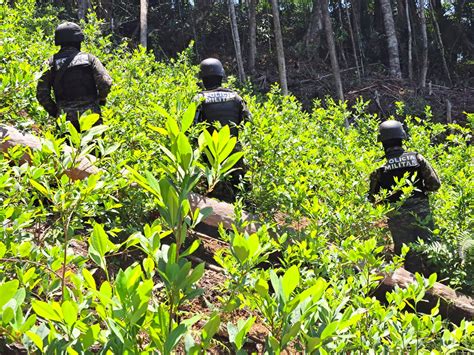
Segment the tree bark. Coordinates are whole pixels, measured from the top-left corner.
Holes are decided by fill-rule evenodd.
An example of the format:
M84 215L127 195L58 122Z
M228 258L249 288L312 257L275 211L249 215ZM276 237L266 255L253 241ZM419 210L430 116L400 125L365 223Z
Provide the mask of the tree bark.
M444 71L447 79L450 86L452 85L452 82L448 66L446 60L445 51L438 22L436 18L435 10L433 4L430 0L428 0L431 8L431 11L430 11L432 18L436 35L440 52L441 52L441 57Z
M383 14L384 24L387 40L389 60L390 71L390 75L395 78L399 79L402 77L401 72L399 54L398 43L391 5L390 0L380 0L381 9Z
M256 41L256 6L257 0L249 0L249 60L248 67L251 74L255 74L255 66L257 50Z
M409 6L409 0L406 0L406 4L405 8L407 24L408 40L408 76L410 81L414 80L413 79L413 70L412 49L412 33L410 17Z
M148 0L140 0L140 44L145 48L147 48L148 26Z
M240 82L245 82L245 74L243 64L242 54L241 50L240 39L238 31L238 27L233 0L228 0L228 4L230 21L232 36L234 44L234 49L235 49L238 72Z
M89 6L89 0L79 0L78 5L78 19L81 20L85 20Z
M284 51L282 34L279 16L279 9L277 0L270 0L272 9L274 29L274 33L276 45L280 84L283 96L288 94L288 92L286 69Z
M420 23L422 38L422 61L420 77L420 86L423 90L426 86L426 82L428 67L428 43L426 23L425 8L425 0L419 0L420 2L419 17L420 15Z
M328 48L329 50L330 58L333 74L335 80L335 84L337 96L339 100L343 101L344 99L342 83L341 79L340 72L339 64L337 59L335 42L334 38L334 34L332 28L331 19L329 13L328 5L328 0L322 0L321 3L321 9L323 18L324 26ZM346 124L347 127L347 121Z
M452 322L459 325L463 320L470 321L474 320L474 299L458 292L436 281L433 287L427 290L424 298L424 302L419 302L417 311L429 314L439 301L439 313L444 319L448 319ZM375 297L383 302L386 298L386 293L391 292L397 287L404 289L416 282L414 275L401 267L390 274L383 275L384 277L381 281L379 288L375 292Z
M315 49L319 46L320 42L320 35L323 29L322 16L320 2L320 0L313 0L312 10L307 30L305 34L304 41L305 48L308 53L315 52Z
M355 60L357 76L359 81L361 80L361 76L359 64L356 45L353 32L351 18L350 20L350 15L348 6L346 6L345 11L346 9L346 14L348 22L349 33L350 35L353 52L354 60Z
M360 5L359 0L352 0L351 3L353 19L353 21L355 32L355 39L357 43L357 46L359 50L360 58L360 63L361 73L363 77L365 75L364 60L364 52L362 42L361 22L360 15L360 8L359 10Z
M344 40L342 37L339 42L339 44L341 55L342 60L344 64L345 68L347 68L349 67L345 53L344 46ZM338 16L340 28L343 33L344 30L344 25L342 17L342 3L341 1L338 5L337 10Z

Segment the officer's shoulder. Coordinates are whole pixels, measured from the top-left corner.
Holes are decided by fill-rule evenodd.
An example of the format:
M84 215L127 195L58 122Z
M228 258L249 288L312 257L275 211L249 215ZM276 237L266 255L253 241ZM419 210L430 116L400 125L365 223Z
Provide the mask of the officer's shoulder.
M54 58L54 56L51 56L42 63L42 66L46 68L47 69L51 68L53 64Z
M98 61L98 58L94 55L90 53L86 52L80 52L79 54L82 56L86 56L90 62L90 63L94 63L92 62Z

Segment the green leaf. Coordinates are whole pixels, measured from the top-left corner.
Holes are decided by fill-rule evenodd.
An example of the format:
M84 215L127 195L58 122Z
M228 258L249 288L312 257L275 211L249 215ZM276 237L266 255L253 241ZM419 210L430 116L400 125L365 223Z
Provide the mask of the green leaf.
M2 242L0 242L0 258L3 258L5 254L7 249L4 243Z
M200 240L198 239L197 239L193 241L190 247L180 254L182 258L192 254L193 253L199 248L200 244Z
M187 332L187 328L184 324L180 324L180 325L173 329L166 339L164 346L164 353L169 355L176 346L183 335Z
M232 249L234 252L239 262L242 264L248 259L250 253L247 240L242 235L238 234L236 234L232 241Z
M169 116L166 122L166 127L171 139L174 141L174 140L178 135L180 132L178 125L174 119L170 117Z
M78 316L78 308L77 304L73 302L68 300L68 301L63 302L62 306L61 306L64 319L65 323L69 326L71 327L77 320Z
M302 322L298 321L291 326L290 330L283 335L281 342L281 345L284 349L288 343L289 342L296 336L301 329L301 323Z
M81 143L81 137L74 126L69 120L67 123L67 128L69 132L69 139L72 147L79 148Z
M213 337L218 330L221 322L221 319L218 313L213 313L208 321L204 326L202 329L201 336L203 341L206 345L207 346L210 342Z
M196 104L195 102L191 102L191 103L186 110L183 116L183 118L181 122L181 128L182 132L186 132L189 129L193 122L195 117L196 111Z
M206 264L202 263L196 266L188 277L187 280L187 284L190 285L194 284L196 282L201 278L204 273L205 265Z
M35 333L31 331L26 331L26 336L32 340L36 347L42 352L43 352L43 341L41 337Z
M53 306L45 302L36 300L32 300L32 307L36 314L41 317L47 320L49 320L57 322L62 322L63 320L63 315L58 313L53 307Z
M100 330L100 324L93 324L88 328L87 332L82 335L81 338L83 349L87 350L90 347L96 342L99 336Z
M252 316L253 317L250 317L246 320L245 321L241 319L238 322L238 331L235 337L234 342L238 351L239 350L241 349L245 343L245 339L247 335L255 321L256 318Z
M221 168L221 172L223 173L227 172L242 158L244 153L242 152L237 152L233 154L227 159L225 161Z
M263 297L267 296L268 294L269 287L267 282L265 279L261 278L259 278L255 284L255 289L260 296Z
M305 336L306 342L307 343L306 347L306 351L309 353L313 352L314 350L318 348L322 345L322 340L320 339L322 338Z
M321 334L321 340L324 340L329 337L332 336L337 329L339 325L339 321L333 321L327 325Z
M236 144L236 140L237 141L235 137L232 137L231 139L224 144L222 145L224 146L222 150L219 152L219 156L218 159L219 163L223 162L229 155L233 150Z
M13 319L14 315L14 310L10 307L5 307L7 308L3 309L2 319L2 323L5 325L7 324Z
M298 286L300 278L300 274L297 266L293 265L286 271L282 279L282 283L283 293L285 301L289 300L289 298L291 294L295 289Z
M81 132L87 131L90 130L99 119L100 118L99 114L96 114L94 113L89 115L81 116L79 119L80 128Z
M19 285L19 281L17 280L13 280L5 282L1 285L0 286L0 311L6 303L12 298L14 297L17 291Z
M192 148L187 138L183 133L179 133L177 141L178 149L178 155L179 153L182 168L185 170L189 169L190 165L192 161L192 157L193 153Z
M96 223L93 228L93 232L90 239L90 243L99 254L103 256L108 252L114 250L115 245L110 241L107 234L101 224Z
M94 278L90 271L88 269L84 268L82 271L82 274L88 286L94 290L96 290L96 283Z
M44 186L33 180L30 180L31 185L42 194L46 197L49 197L49 193L47 189Z
M168 134L167 130L161 127L153 126L155 125L148 124L147 127L160 134L166 136Z

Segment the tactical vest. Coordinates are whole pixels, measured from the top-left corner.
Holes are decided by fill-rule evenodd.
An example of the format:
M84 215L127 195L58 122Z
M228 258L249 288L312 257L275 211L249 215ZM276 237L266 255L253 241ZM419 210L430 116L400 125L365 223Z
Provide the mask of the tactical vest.
M201 114L202 114L201 120L211 123L218 121L223 125L231 125L229 123L240 124L242 119L241 114L242 105L241 100L237 93L230 90L221 89L210 91L205 91L200 94L204 97L204 101L202 104Z
M65 71L57 81L55 77L61 69L62 65L67 61L69 56L74 54L69 51L62 53L60 52L53 57L52 68L54 75L53 87L57 103L79 101L86 101L94 102L97 98L97 89L93 74L91 61L87 53L77 52Z
M391 190L392 186L396 186L395 178L402 179L406 172L410 173L407 178L411 180L415 172L418 172L414 184L416 191L413 191L411 197L426 197L423 181L420 172L420 163L415 152L403 152L401 155L400 152L394 152L395 154L388 154L386 164L381 168L382 172L380 182L380 187L383 189ZM399 200L402 194L401 190L396 192L388 198L390 202L395 202Z

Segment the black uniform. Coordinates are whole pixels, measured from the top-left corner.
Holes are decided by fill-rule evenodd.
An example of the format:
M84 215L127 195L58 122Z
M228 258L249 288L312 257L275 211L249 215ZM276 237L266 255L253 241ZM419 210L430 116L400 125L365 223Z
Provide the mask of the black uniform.
M400 254L403 243L408 244L415 242L419 238L427 242L431 240L431 231L434 227L428 199L427 192L438 190L441 183L436 173L429 163L421 154L414 152L407 152L401 147L391 147L386 150L386 164L371 174L370 181L369 199L374 203L375 195L379 193L381 189L389 190L388 202L394 203L400 200L402 192L398 191L390 193L391 188L396 185L395 178L401 179L408 171L410 180L416 174L413 193L405 200L400 208L389 215L388 225L392 235L396 254ZM405 259L405 267L412 272L418 271L429 275L429 269L423 259L411 250Z
M219 122L223 126L228 125L232 136L238 137L238 125L251 116L243 99L234 90L220 87L202 91L194 99L201 102L196 110L195 123L206 122L211 125L215 122ZM232 173L228 182L219 183L210 194L211 197L215 197L228 202L234 202L236 193L234 188L241 180L245 173L245 167L241 158L234 166L237 170ZM232 153L242 150L238 141Z
M61 113L65 113L68 120L79 130L79 123L78 119L81 114L88 110L100 114L100 105L104 104L112 84L112 79L99 60L94 56L90 54L81 52L75 47L61 47L61 50L47 61L47 69L43 74L38 83L37 88L37 98L40 103L47 111L51 116L56 117ZM54 93L54 99L51 94L52 90Z
M250 116L249 112L243 99L234 91L226 88L219 87L217 88L203 91L198 94L195 99L200 101L203 100L200 104L196 112L196 116L195 120L197 123L202 122L206 122L212 125L213 123L217 121L223 126L228 125L233 136L238 136L238 131L235 126L240 124L244 120Z

